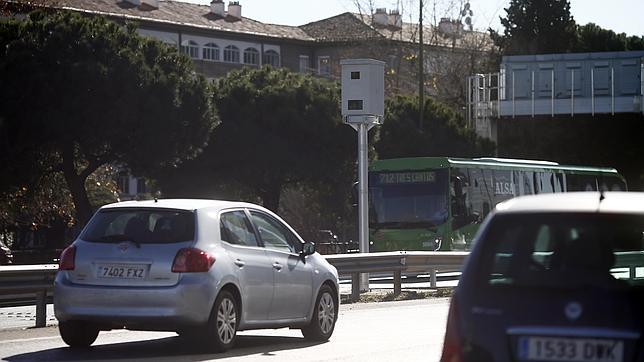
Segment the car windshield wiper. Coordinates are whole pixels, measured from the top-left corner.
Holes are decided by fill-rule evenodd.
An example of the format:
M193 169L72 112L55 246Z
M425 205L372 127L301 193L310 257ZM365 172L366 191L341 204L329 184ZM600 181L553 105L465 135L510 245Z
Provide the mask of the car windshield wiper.
M106 235L99 238L99 241L102 242L115 243L127 241L134 243L137 248L141 248L140 242L139 242L130 236L123 234L113 234L109 235Z

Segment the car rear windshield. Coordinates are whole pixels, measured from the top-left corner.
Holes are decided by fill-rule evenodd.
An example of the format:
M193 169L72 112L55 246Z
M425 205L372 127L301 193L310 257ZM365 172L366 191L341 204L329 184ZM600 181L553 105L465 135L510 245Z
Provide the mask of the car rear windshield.
M530 214L498 215L493 219L483 240L484 252L488 274L488 283L492 285L516 285L561 287L566 288L592 286L627 288L644 285L644 215L586 213Z
M139 244L174 243L194 240L195 224L194 215L191 211L159 209L110 209L100 211L93 217L81 236L83 240L94 242L114 243L129 241Z

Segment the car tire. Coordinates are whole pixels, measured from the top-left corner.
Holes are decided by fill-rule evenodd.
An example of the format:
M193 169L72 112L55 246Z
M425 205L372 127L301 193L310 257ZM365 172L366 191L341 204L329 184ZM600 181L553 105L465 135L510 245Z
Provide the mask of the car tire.
M333 332L337 318L338 309L337 299L333 290L326 284L321 287L315 302L315 308L311 320L307 326L301 329L303 335L305 339L313 341L325 341L329 339Z
M236 337L240 313L237 303L232 293L227 290L222 290L217 297L215 301L207 327L207 346L212 347L215 352L224 352L230 349L234 344Z
M99 333L99 328L88 322L80 321L61 321L58 325L60 334L64 342L71 347L76 348L81 348L88 347L96 340Z

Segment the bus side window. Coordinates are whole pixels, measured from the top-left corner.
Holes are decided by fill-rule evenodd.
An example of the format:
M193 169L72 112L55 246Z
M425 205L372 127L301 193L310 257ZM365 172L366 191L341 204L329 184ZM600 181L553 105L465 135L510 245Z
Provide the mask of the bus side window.
M457 217L461 215L464 203L463 190L463 185L462 178L458 177L452 177L450 189L452 216Z
M484 218L489 214L490 210L490 204L487 202L483 202L483 218Z
M453 222L452 228L457 229L470 223L478 220L478 216L470 212L471 203L468 199L468 191L472 191L468 186L465 178L461 176L452 177L451 194L451 202Z

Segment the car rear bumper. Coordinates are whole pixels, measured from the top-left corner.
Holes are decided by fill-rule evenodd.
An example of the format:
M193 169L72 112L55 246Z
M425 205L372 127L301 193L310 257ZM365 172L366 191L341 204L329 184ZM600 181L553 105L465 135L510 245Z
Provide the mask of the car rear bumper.
M58 273L54 285L54 309L56 318L60 321L79 320L94 322L100 324L104 329L115 328L121 328L149 330L163 330L176 331L185 326L193 326L207 323L217 292L215 285L204 283L204 279L185 277L175 286L163 287L126 287L83 285L71 283L62 273Z

